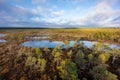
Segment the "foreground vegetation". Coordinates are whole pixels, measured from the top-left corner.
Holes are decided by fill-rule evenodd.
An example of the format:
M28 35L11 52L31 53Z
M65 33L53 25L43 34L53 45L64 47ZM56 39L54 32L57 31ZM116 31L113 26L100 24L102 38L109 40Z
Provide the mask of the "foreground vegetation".
M62 46L57 46L56 48L52 49L48 49L47 47L43 48L38 48L24 47L19 45L24 41L31 40L29 39L24 37L27 36L35 36L35 35L39 36L45 34L50 34L51 38L48 39L53 40L65 40L66 45L70 42L68 41L72 39L83 40L92 40L112 42L119 44L120 35L119 28L115 29L111 28L105 29L100 29L52 29L36 30L10 30L12 31L6 30L0 30L1 33L7 33L7 35L2 39L6 39L8 41L5 43L0 43L0 80L120 80L120 49L114 48L111 49L109 46L101 43L97 43L93 46L90 48L86 47L83 43L79 43L76 41L72 48L62 49ZM61 36L64 35L66 36Z
M11 46L7 47L7 49L3 52L0 53L0 62L0 79L3 80L27 80L60 80L58 79L67 80L118 80L118 77L120 80L120 63L119 65L120 57L120 50L116 48L111 49L106 45L104 45L100 43L95 44L92 48L89 48L85 47L81 42L79 45L75 44L72 48L68 49L64 49L64 50L59 46L53 49L43 48L44 49L25 47L17 47L19 48L14 51L14 48L16 47Z

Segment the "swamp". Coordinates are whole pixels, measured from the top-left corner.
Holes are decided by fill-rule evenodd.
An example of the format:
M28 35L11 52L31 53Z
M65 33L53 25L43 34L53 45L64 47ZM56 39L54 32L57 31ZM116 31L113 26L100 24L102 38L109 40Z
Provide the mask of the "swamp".
M0 29L0 80L120 80L120 28L79 28L75 29L55 28L51 28L47 29Z

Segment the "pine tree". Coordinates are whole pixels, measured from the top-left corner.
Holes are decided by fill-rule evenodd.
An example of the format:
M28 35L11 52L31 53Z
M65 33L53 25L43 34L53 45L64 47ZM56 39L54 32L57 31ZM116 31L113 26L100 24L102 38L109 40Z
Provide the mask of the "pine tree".
M59 65L57 68L59 70L59 74L63 80L77 80L78 79L77 68L76 64L71 61L68 59L61 61L60 67Z

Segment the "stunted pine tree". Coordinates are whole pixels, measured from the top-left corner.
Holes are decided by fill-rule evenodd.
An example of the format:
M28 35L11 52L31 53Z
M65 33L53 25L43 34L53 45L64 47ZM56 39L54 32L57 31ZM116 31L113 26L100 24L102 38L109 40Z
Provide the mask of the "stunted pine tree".
M68 53L67 51L67 54L68 58L71 58L73 53L71 49Z
M95 56L93 55L95 54L90 54L86 57L88 57L88 63L89 67L97 66L98 65L102 64L101 60L97 57Z
M27 58L25 64L25 65L30 67L31 71L33 69L35 69L35 67L37 60L35 57L30 56L28 57Z
M41 58L42 56L42 51L38 48L35 49L36 57Z
M112 62L113 64L115 60L119 57L120 57L120 50L117 48L113 48L112 51L112 55L113 57Z
M92 70L90 70L90 74L93 76L93 80L118 80L117 77L118 76L114 74L105 69L104 67L100 66L95 66L95 68L94 66Z
M85 58L85 54L80 50L79 49L75 56L75 62L79 67L83 68L85 68L85 64L86 60L83 58ZM81 66L82 66L83 67L81 67Z
M57 47L53 49L52 53L51 53L54 59L54 63L58 63L56 64L59 65L61 60L61 57L63 54L62 50L60 46L57 46Z
M59 74L62 79L65 80L77 80L78 79L77 68L76 64L70 60L68 59L61 61L60 66L57 67L58 71L59 69Z
M37 62L36 66L38 70L42 73L45 69L46 65L46 60L44 59L39 58L37 61Z
M44 72L46 65L46 60L44 59L38 58L38 59L34 57L30 56L26 59L25 66L30 67L31 70L36 70L42 72L40 73Z
M104 54L100 54L98 58L103 62L101 63L104 63L108 60Z
M93 52L93 54L100 54L105 52L109 50L109 45L107 45L100 43L95 43L92 48Z

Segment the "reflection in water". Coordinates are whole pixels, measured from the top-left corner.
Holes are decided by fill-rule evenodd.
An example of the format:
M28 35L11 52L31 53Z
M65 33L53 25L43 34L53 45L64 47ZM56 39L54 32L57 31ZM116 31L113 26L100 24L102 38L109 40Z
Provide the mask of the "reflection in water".
M43 40L37 41L33 40L35 41L28 41L23 43L22 45L24 46L37 47L41 48L45 47L52 48L56 47L57 45L61 46L65 44L62 42L57 41L51 42L47 40Z
M38 39L40 38L43 39L49 38L49 36L31 36L33 37L26 36L26 38Z
M0 39L0 43L4 42L8 42L6 40L2 39Z
M4 37L6 35L4 34L0 34L0 37Z
M67 47L64 42L60 41L53 41L45 40L41 40L37 41L36 40L32 41L28 41L21 44L23 46L35 47L33 48L37 47L42 48L46 47L51 48L55 48L58 44L58 46L62 46L62 48L67 48L72 47L75 43L75 41L69 41L69 45ZM85 46L90 47L91 47L97 42L93 41L81 41L79 42L83 42ZM120 46L113 44L108 45L111 47L109 48L119 48L120 50Z

